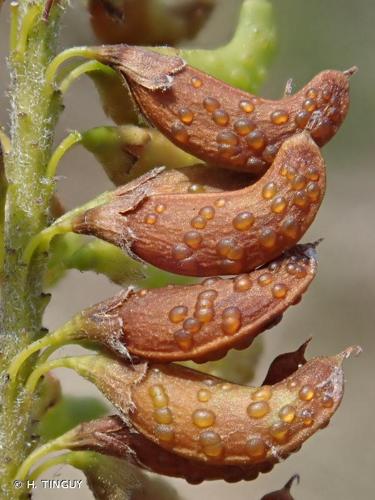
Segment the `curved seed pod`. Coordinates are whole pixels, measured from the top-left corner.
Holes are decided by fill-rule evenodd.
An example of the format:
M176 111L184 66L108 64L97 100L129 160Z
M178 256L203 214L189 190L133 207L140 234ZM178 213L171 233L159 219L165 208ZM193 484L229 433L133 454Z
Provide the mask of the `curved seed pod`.
M192 0L182 5L172 5L164 0L124 0L120 2L113 0L90 0L89 7L92 26L97 37L104 43L121 43L153 45L174 45L184 39L190 39L194 37L209 17L214 7L214 0Z
M187 359L202 362L223 357L230 348L244 349L250 345L256 336L280 321L283 312L291 305L297 302L316 274L316 264L315 253L312 246L298 246L291 252L264 268L226 280L215 278L207 280L201 284L186 286L171 286L160 289L122 292L117 296L86 310L78 321L79 329L87 338L101 343L116 354L126 352L141 358L162 362L168 362Z
M299 483L300 479L298 474L293 475L290 479L281 490L275 491L270 493L263 496L261 500L293 500L293 498L290 492L290 490L292 486L294 481L297 481L297 485Z
M192 484L198 484L205 480L224 480L228 482L237 482L241 480L254 480L260 472L264 472L271 469L271 465L267 467L263 464L259 466L224 465L204 463L176 455L172 452L161 448L156 444L133 430L118 416L114 415L84 423L73 430L69 448L73 450L89 450L127 460L140 467L161 475L184 478L188 482Z
M273 386L251 387L240 386L176 365L150 365L144 364L132 366L101 355L78 358L64 358L64 366L69 366L94 383L123 414L125 419L143 436L161 447L181 456L210 464L226 464L250 466L263 464L267 468L300 448L304 441L321 428L326 426L340 403L343 392L343 378L342 361L358 349L353 347L334 357L320 357L310 360L289 377Z
M106 46L97 49L99 60L115 67L125 78L135 99L148 120L173 142L186 151L209 163L251 172L262 175L272 162L282 142L289 137L307 128L318 145L322 146L334 136L347 114L349 103L349 92L348 73L331 70L320 73L296 94L277 101L262 99L230 86L192 67L183 64L183 59L178 65L176 56L169 58L141 48L124 46ZM164 86L156 85L155 81L164 81Z
M315 217L325 191L325 167L319 149L306 133L301 133L284 142L272 166L265 176L255 184L244 189L220 194L204 193L195 195L159 194L172 189L167 187L163 175L147 176L114 192L109 202L87 211L73 221L73 231L97 236L131 252L147 262L174 273L197 276L211 276L247 272L273 259L298 242Z

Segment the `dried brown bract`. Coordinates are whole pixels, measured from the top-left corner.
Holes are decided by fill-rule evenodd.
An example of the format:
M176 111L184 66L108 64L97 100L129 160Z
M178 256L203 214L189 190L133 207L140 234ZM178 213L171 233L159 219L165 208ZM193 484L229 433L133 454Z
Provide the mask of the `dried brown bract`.
M117 69L124 76L135 99L143 113L151 123L172 141L186 151L209 163L250 172L258 175L263 173L272 163L282 143L289 137L307 128L318 145L322 146L334 136L346 116L349 105L349 85L348 78L354 70L344 72L328 70L319 74L297 93L274 101L260 98L230 86L182 62L176 66L176 57L169 57L137 47L119 45L98 48L98 58ZM148 65L143 62L148 59L157 70L160 79L168 84L161 86L149 84L150 73Z
M304 355L307 347L312 338L310 338L305 342L295 351L281 354L274 359L270 366L267 374L263 383L272 385L279 382L293 373L298 369L298 367L306 363L306 360Z
M272 260L296 244L308 228L316 215L325 191L325 166L319 149L306 132L294 136L283 143L271 168L257 183L243 189L220 193L172 194L168 174L149 174L115 191L111 201L85 212L75 220L73 227L75 232L94 235L129 251L147 262L169 271L184 275L205 276L236 274L249 271Z
M261 500L293 500L293 498L290 492L290 490L295 480L298 484L300 479L298 474L293 475L290 479L281 490L275 491L270 493L263 496Z

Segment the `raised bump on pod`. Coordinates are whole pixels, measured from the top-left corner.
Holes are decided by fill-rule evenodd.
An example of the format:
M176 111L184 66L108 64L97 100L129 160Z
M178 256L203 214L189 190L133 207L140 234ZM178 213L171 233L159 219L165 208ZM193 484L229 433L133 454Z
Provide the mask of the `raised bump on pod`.
M287 138L307 128L318 145L322 146L334 136L346 116L349 105L349 73L331 70L321 72L296 94L274 101L260 98L230 86L186 64L176 56L169 57L140 48L121 45L96 48L99 60L114 67L124 76L135 99L143 113L149 121L173 142L186 151L209 163L251 172L260 175L270 166L279 147ZM150 71L144 60L152 61L153 68L157 65L159 78L163 80L165 86L154 85L155 77L154 70ZM218 104L214 111L206 107L207 98ZM188 124L181 116L181 110L188 112L191 118Z
M342 363L352 352L358 352L357 348L351 347L338 355L330 357L318 357L309 361L290 376L269 388L267 395L267 412L261 417L254 417L248 407L255 403L252 397L260 388L241 386L174 364L164 365L148 364L132 365L103 356L90 356L78 358L63 358L61 366L69 366L94 383L103 393L123 414L126 421L147 439L180 456L211 464L227 464L249 466L256 464L266 467L271 466L298 449L315 432L328 424L341 401L343 393L343 376ZM215 418L211 426L203 429L195 423L193 416L196 410L211 411ZM171 411L172 423L161 426L155 418L155 409L160 408L161 401ZM286 405L294 408L295 418L286 422L280 419L280 412ZM212 395L207 403L199 402L197 395L202 388L208 389ZM303 387L310 387L314 396L307 400L300 395Z
M155 443L149 440L129 427L119 416L115 415L81 424L71 431L72 436L69 448L73 450L89 450L116 457L123 458L140 467L158 474L174 477L180 477L192 484L197 484L207 480L224 480L231 483L243 480L255 480L264 467L255 465L251 466L212 464L204 463L176 455L172 452L161 448Z
M178 274L197 276L231 275L249 271L273 259L297 243L314 219L325 191L325 165L318 148L306 132L285 140L272 166L262 179L250 186L240 190L222 193L170 194L171 186L167 184L164 174L151 174L113 192L109 202L87 211L77 217L73 224L73 230L78 233L91 234L115 244L153 265ZM187 234L194 230L200 234L201 242L197 248L191 247L185 240ZM305 188L296 191L292 184L296 176L304 178ZM164 212L149 222L148 217L160 205L166 206ZM272 191L279 199L277 203L267 194L271 185L276 188ZM212 216L204 217L208 207ZM315 181L310 180L312 168Z
M261 268L251 273L228 279L207 280L201 284L186 286L170 286L162 289L122 292L117 296L86 310L77 323L88 339L104 344L109 350L122 354L125 348L130 355L160 362L166 362L182 360L192 360L200 362L221 358L231 348L243 349L249 346L256 336L279 321L284 311L298 300L310 284L316 273L317 262L313 245L299 245L266 268ZM268 286L260 286L257 280L267 272L271 275L271 280ZM285 295L275 297L275 288L282 285L285 289ZM296 274L293 269L300 269L300 274ZM188 322L196 321L190 328Z

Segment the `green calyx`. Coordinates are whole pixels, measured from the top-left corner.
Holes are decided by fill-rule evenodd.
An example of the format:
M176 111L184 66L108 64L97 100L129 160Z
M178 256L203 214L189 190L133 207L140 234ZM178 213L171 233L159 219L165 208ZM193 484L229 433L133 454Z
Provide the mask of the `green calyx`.
M181 168L199 163L195 157L183 151L166 138L161 133L154 129L143 128L133 125L125 125L116 127L103 126L88 130L82 134L82 145L93 154L102 165L111 181L117 186L124 184L157 166L163 166L167 168Z

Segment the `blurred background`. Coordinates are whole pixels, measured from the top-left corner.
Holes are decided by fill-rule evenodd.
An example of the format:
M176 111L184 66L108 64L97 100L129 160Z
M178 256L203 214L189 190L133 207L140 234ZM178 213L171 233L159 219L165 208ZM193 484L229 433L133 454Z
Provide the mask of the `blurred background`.
M214 482L192 487L181 480L170 480L184 500L212 497L232 500L259 499L263 494L279 488L297 471L301 477L301 484L294 488L295 499L345 500L373 498L374 438L373 413L375 409L373 384L375 349L374 327L375 321L374 195L375 187L374 160L375 72L373 51L375 47L375 3L370 0L315 0L311 2L285 0L273 2L278 32L278 51L261 94L266 97L279 98L282 94L287 80L292 77L296 88L302 86L316 73L326 68L346 69L356 64L361 70L351 79L352 101L349 115L340 132L323 150L328 168L328 189L323 205L313 226L303 239L311 242L322 237L324 241L319 248L319 270L317 278L299 306L288 311L281 323L263 336L263 353L256 370L255 382L260 382L273 358L281 352L293 350L309 337L313 337L307 356L336 353L351 344L359 344L365 349L361 356L346 363L346 393L341 407L326 430L320 432L306 443L301 451L252 483L231 484ZM101 276L71 272L54 288L52 301L47 312L47 326L52 329L62 324L75 312L114 293L117 288ZM78 148L67 155L60 168L59 193L66 207L73 207L112 187L100 168L88 153ZM72 86L66 100L66 110L59 124L57 139L62 138L68 129L82 130L109 122L102 111L92 84L84 78ZM217 0L214 13L195 41L196 46L214 47L230 39L237 19L240 0ZM95 43L84 3L75 0L65 16L61 43L62 47ZM0 123L7 125L7 74L5 60L8 28L7 5L1 11L0 28ZM94 387L68 372L63 370L59 374L66 392L77 396L98 394ZM32 496L36 499L88 499L93 497L85 486L80 490L38 490ZM45 478L83 477L72 469L59 467L46 473Z

